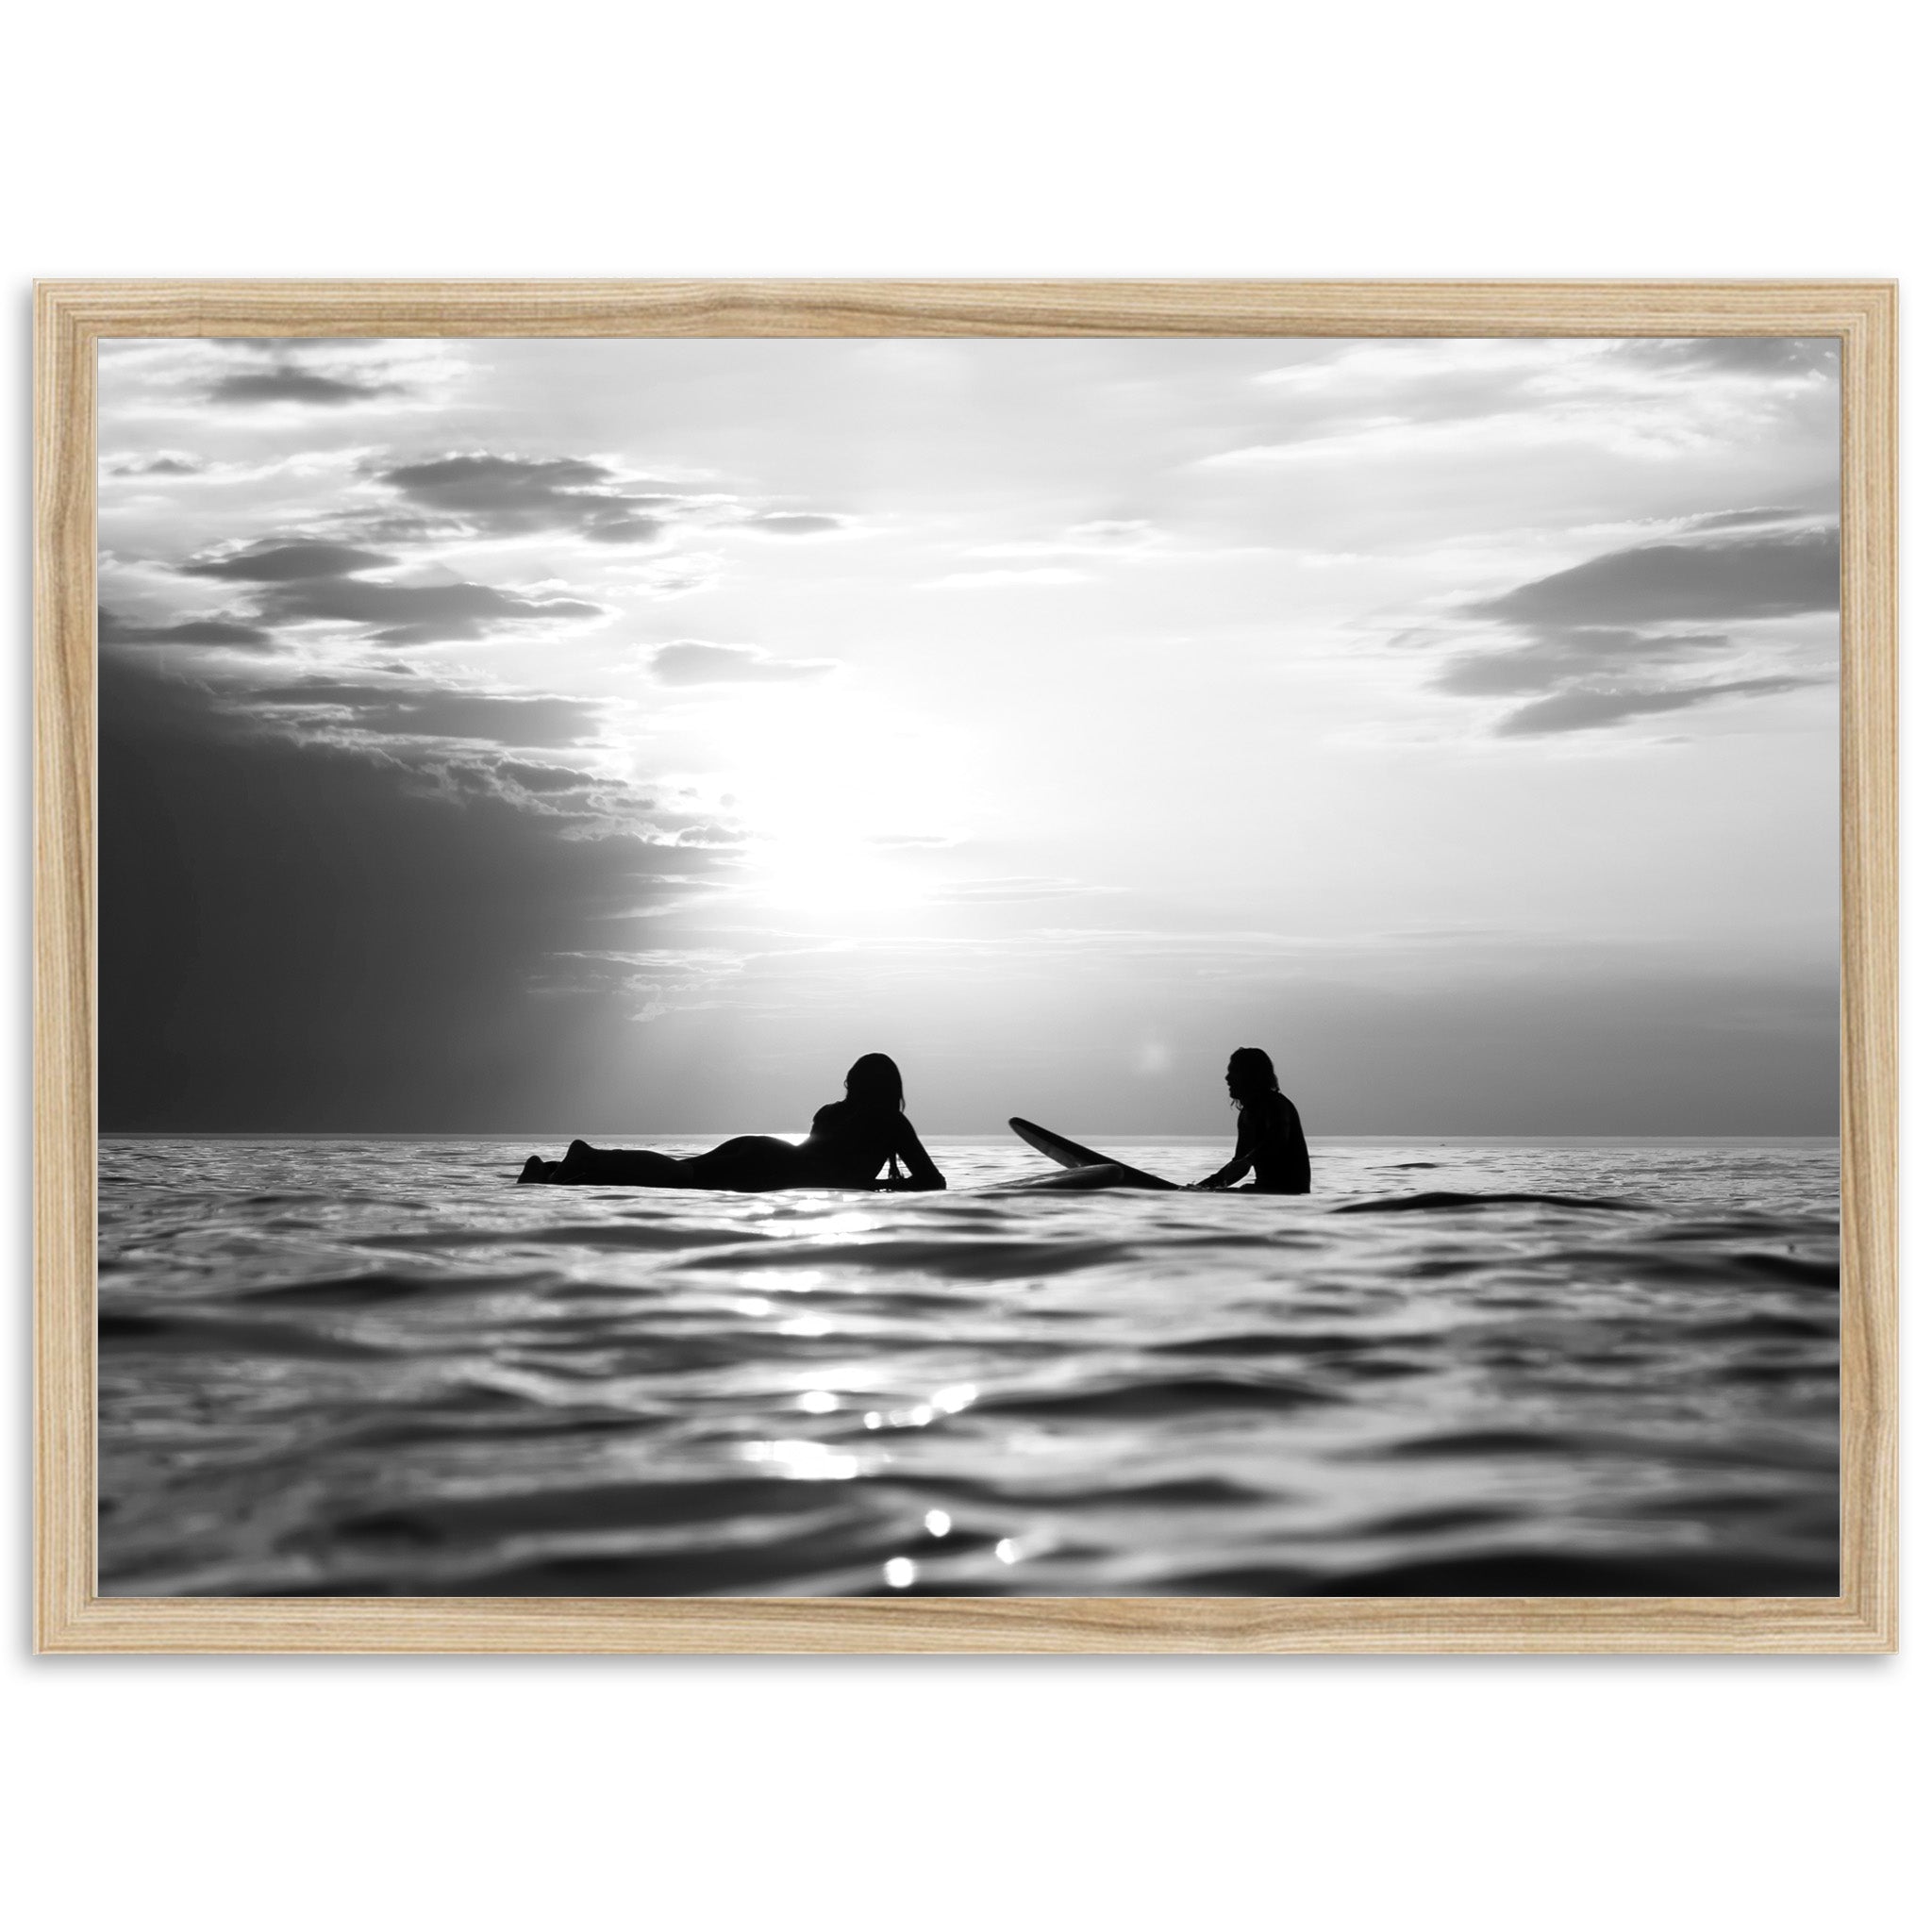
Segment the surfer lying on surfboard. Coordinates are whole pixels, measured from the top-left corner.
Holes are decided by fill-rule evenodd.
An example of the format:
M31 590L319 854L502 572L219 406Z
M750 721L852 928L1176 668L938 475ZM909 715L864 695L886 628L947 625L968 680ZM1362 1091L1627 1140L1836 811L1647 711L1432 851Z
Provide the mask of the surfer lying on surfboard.
M1197 1190L1225 1190L1234 1187L1252 1168L1255 1191L1293 1194L1307 1194L1311 1188L1309 1157L1297 1109L1279 1090L1278 1079L1267 1052L1245 1046L1232 1053L1224 1074L1231 1102L1239 1107L1237 1143L1232 1159L1214 1174L1191 1186Z
M895 1062L882 1053L861 1056L845 1076L845 1097L817 1110L808 1139L797 1144L771 1136L739 1136L704 1154L682 1158L649 1150L600 1149L574 1140L562 1159L550 1163L532 1154L518 1179L525 1183L641 1186L724 1191L767 1191L792 1188L915 1191L942 1190L947 1186L903 1111L903 1081Z

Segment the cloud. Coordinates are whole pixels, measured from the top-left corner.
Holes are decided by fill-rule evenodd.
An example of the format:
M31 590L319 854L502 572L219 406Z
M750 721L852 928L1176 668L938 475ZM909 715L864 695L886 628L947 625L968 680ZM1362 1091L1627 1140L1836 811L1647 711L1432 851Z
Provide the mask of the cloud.
M651 657L651 671L663 683L681 686L740 682L787 681L820 677L840 668L834 659L777 659L753 648L681 640L658 648Z
M1100 519L1075 525L1067 532L1068 540L1076 544L1110 547L1138 545L1151 541L1156 534L1153 523L1144 519Z
M260 585L256 615L272 624L332 621L383 626L371 632L369 641L404 646L477 640L505 625L602 616L602 606L575 599L526 595L475 582L404 584L371 581L366 573L398 563L394 556L327 541L263 541L240 552L180 565L181 574Z
M598 784L595 774L571 768L532 764L525 760L500 760L495 769L510 781L527 791L540 794L549 794L587 791Z
M269 631L220 618L191 619L164 625L139 625L127 623L107 608L100 608L97 619L97 636L100 646L174 644L209 646L255 651L272 648L274 641Z
M376 470L374 474L420 510L468 535L501 537L562 531L603 545L631 545L654 542L674 519L731 525L762 535L802 538L835 534L850 527L850 519L830 513L748 508L726 494L698 493L626 477L605 462L579 457L525 458L473 450Z
M308 350L348 352L358 348L376 349L396 347L395 343L367 342L330 337L307 338L277 335L270 336L209 337L208 341L220 349L242 355L287 360L294 352Z
M370 633L371 642L405 646L478 640L502 626L603 615L602 606L568 598L533 598L474 582L425 585L383 584L347 576L308 579L273 586L262 597L262 614L273 622L334 621L384 626Z
M146 458L123 458L109 460L106 466L108 475L118 476L183 476L202 474L208 466L198 459L175 453L164 453Z
M1689 527L1700 530L1710 530L1793 521L1805 514L1792 508L1756 508L1699 515L1688 519Z
M1679 339L1638 339L1618 345L1610 353L1619 359L1638 362L1657 368L1747 375L1806 375L1835 372L1838 353L1836 339L1782 338L1751 336L1721 336Z
M434 687L417 690L312 677L258 692L245 708L263 717L292 710L299 716L324 710L341 714L340 722L356 732L385 736L482 741L509 748L559 747L582 742L597 735L603 711L596 702L544 695L501 695Z
M1643 462L1702 457L1717 447L1783 440L1793 427L1811 444L1829 407L1835 372L1830 342L1760 338L1616 341L1524 338L1351 342L1261 374L1254 379L1271 406L1264 416L1231 426L1242 440L1193 460L1210 470L1278 470L1364 461L1409 467L1418 462L1452 463L1469 472L1468 487L1482 490L1481 468L1509 458L1550 466L1585 459L1584 452Z
M270 542L253 544L243 551L180 565L182 575L257 583L276 583L352 575L398 563L397 558L342 544L319 541Z
M1531 697L1492 724L1496 737L1529 738L1607 728L1638 717L1793 691L1829 680L1812 667L1794 673L1766 658L1764 639L1740 643L1726 632L1701 627L1715 621L1742 624L1834 612L1839 603L1839 540L1836 530L1812 520L1775 529L1800 513L1781 508L1751 508L1684 520L1695 536L1617 550L1464 608L1464 614L1501 624L1529 638L1458 651L1440 666L1434 688L1462 697Z
M620 832L653 841L653 870L691 872L687 846L738 846L742 835L691 808L666 803L629 779L533 758L530 753L577 749L600 739L608 721L603 701L525 691L508 691L453 683L407 664L371 667L353 676L312 675L266 684L231 672L198 687L208 715L225 728L281 744L291 755L322 746L375 759L407 776L416 790L458 802L479 800L543 817L570 837L600 838ZM703 839L685 836L701 825L709 829ZM699 872L715 867L700 854Z
M686 552L663 555L639 566L625 566L625 582L641 595L666 600L702 591L715 585L723 572L723 558L714 553Z
M264 371L238 371L220 377L208 391L208 400L216 403L259 404L284 402L331 407L407 393L406 386L391 382L356 380L324 375L288 364Z
M1638 663L1679 660L1687 654L1728 649L1730 637L1717 633L1651 635L1628 629L1587 627L1567 631L1551 631L1534 643L1457 656L1437 675L1436 688L1462 696L1487 696L1545 691L1584 678L1626 672Z
M1644 545L1605 555L1466 608L1470 614L1519 625L1607 625L1738 620L1837 610L1840 598L1840 541L1837 529L1811 527L1775 536Z
M477 533L507 535L571 529L592 541L615 544L651 542L664 527L660 518L641 513L640 506L658 507L675 500L658 495L630 496L620 488L617 474L603 464L581 458L529 459L471 452L377 472L379 478L423 508L458 518Z
M640 1023L657 1019L673 1010L696 1010L718 1003L708 995L722 981L727 981L743 971L744 956L717 947L630 951L587 950L552 953L553 970L534 984L533 990L549 997L621 996L631 1008L629 1018Z
M1701 686L1618 690L1578 689L1542 698L1508 715L1496 727L1499 737L1530 737L1602 728L1639 715L1674 711L1724 699L1780 694L1800 689L1817 680L1792 676L1765 676Z
M838 516L813 513L768 512L752 514L744 520L746 527L763 534L788 536L808 536L834 533L846 527L845 520Z

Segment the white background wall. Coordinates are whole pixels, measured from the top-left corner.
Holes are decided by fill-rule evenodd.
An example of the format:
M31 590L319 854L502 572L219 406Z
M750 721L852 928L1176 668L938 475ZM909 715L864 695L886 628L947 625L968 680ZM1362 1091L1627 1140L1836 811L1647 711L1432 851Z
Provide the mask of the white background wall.
M10 30L3 257L12 661L1 891L18 935L6 956L6 1172L13 1177L6 1551L5 1773L0 1901L30 1927L1123 1924L1302 1921L1338 1927L1893 1926L1923 1907L1923 1807L1907 1804L1929 1730L1925 1617L1909 1611L1901 1660L35 1661L27 1655L27 279L34 275L1897 275L1907 284L1907 446L1924 447L1927 221L1905 171L1924 161L1922 76L1891 6L1400 4L1321 8L1027 4L475 8L352 5L101 5L34 8ZM1907 1207L1907 1400L1924 1385L1921 1219ZM1922 1035L1907 1026L1907 1173L1925 1079ZM1924 787L1907 784L1907 850L1923 849ZM1924 1431L1909 1432L1907 1504L1924 1496ZM1907 733L1927 723L1907 630ZM1907 960L1920 955L1907 872Z

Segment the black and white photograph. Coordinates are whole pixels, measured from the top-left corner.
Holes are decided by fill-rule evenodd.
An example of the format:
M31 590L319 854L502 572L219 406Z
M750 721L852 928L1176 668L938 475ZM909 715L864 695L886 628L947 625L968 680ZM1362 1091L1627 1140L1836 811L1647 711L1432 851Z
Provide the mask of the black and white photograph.
M98 357L98 1591L130 1597L1833 1596L1839 1591L1840 382L1836 340L1802 338L291 339L111 340Z

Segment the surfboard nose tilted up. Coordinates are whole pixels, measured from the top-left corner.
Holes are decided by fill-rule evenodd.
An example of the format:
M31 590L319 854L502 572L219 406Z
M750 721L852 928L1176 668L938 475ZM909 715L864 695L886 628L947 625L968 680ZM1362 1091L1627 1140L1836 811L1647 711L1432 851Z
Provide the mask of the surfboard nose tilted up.
M1083 1187L1100 1188L1110 1187L1160 1191L1178 1191L1177 1184L1128 1165L1024 1119L1009 1118L1008 1126L1030 1146L1070 1172L1060 1184L1070 1189ZM1054 1182L1041 1182L1041 1187L1051 1187Z

